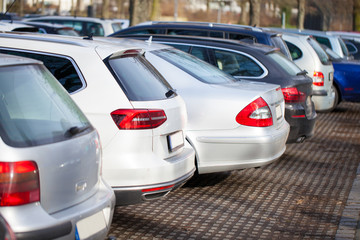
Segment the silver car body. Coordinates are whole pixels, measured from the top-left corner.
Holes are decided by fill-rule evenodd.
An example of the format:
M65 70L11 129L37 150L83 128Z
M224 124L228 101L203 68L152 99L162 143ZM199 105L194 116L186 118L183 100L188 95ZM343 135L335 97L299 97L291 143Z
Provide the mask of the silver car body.
M195 170L194 160L195 156L194 150L185 140L185 135L183 131L187 122L186 106L182 98L176 94L168 98L163 93L163 99L157 100L130 100L112 73L104 62L109 58L119 56L129 50L130 52L140 48L132 46L123 46L75 37L55 35L23 34L0 34L1 43L0 50L7 53L11 50L15 52L29 53L44 56L65 58L70 59L71 65L83 82L83 86L70 94L98 131L102 142L103 152L103 159L102 172L105 180L115 191L117 205L135 204L143 201L156 199L165 196L172 190L176 189L192 176ZM167 118L165 123L153 129L120 130L110 114L119 109L163 109ZM143 84L157 84L148 76L153 70L142 67L144 63L139 63L140 69L133 71L129 70L128 74L136 74L131 77L127 76L127 81L132 82L135 77L141 73L137 70L144 70L145 74L142 80ZM179 148L169 149L170 141L177 141Z
M169 50L182 53L194 60L193 69L205 68L204 72L213 71L220 75L225 74L217 68L194 57L166 45L157 44L127 39L107 38L107 41L116 42L120 45L136 45L146 49L145 56L169 82L183 98L186 103L188 115L188 124L186 128L186 137L196 151L197 165L199 174L255 167L268 164L276 160L284 153L290 125L284 120L284 101L282 91L278 85L263 83L243 81L237 81L225 84L210 84L193 77L191 72L187 72L158 56L155 52ZM238 124L235 120L238 113L260 96L268 103L271 110L274 124L268 127L252 127ZM180 57L174 61L181 61ZM225 76L234 79L230 75Z
M0 126L1 202L0 211L15 233L18 239L75 239L76 235L89 239L94 238L103 239L107 234L110 227L115 204L115 196L110 186L105 183L100 175L101 161L101 147L97 132L90 124L84 115L71 99L69 95L45 67L38 61L11 56L1 55L0 60L0 112L1 121ZM93 227L88 229L85 225L93 222ZM9 167L10 171L6 170L8 166L20 166L17 171L15 167ZM12 176L10 182L6 181L8 175ZM29 163L33 167L26 171L20 169L28 169ZM22 189L17 192L16 187Z
M325 52L317 42L308 35L304 35L284 33L282 37L286 42L291 44L296 48L294 52L290 51L292 53L293 61L302 69L307 71L309 76L314 79L313 88L313 94L312 99L315 105L315 109L318 111L325 111L332 110L335 106L335 95L333 87L333 83L334 69L330 60ZM323 81L319 81L316 79L322 78L323 76Z

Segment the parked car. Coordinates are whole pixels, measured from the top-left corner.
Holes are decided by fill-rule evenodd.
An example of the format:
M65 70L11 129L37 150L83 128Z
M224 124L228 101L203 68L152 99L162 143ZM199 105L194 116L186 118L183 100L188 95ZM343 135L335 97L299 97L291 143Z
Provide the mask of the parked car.
M115 197L111 187L106 184L101 175L101 146L97 131L93 127L62 86L58 83L54 77L40 62L14 56L8 56L0 54L0 160L0 213L6 220L14 232L17 239L75 239L76 235L83 239L88 238L104 239L109 231L115 204ZM88 227L89 222L93 223L92 227Z
M196 159L198 174L226 171L263 166L277 160L284 152L286 148L286 142L290 127L284 118L284 110L285 106L283 96L278 85L245 81L237 81L229 75L215 67L189 54L169 46L127 39L103 38L103 41L109 41L123 46L127 44L146 49L145 56L169 82L183 98L186 103L189 119L186 129L186 137L196 151Z
M74 29L82 36L107 36L117 31L121 30L124 23L124 21L120 19L119 20L113 19L104 19L88 17L61 16L44 16L40 17L29 18L23 19L23 21L36 22L43 22L60 24L66 26L70 27Z
M160 36L156 35L152 37L152 41L169 45L189 53L215 66L238 79L249 80L259 82L265 82L280 85L285 98L285 119L290 125L290 133L286 143L302 142L307 138L311 137L314 133L315 128L316 114L314 104L311 99L312 95L312 80L293 63L286 58L281 54L275 48L263 45L248 44L236 41L221 39L184 36ZM147 39L150 35L127 35L126 38Z
M77 32L71 27L66 26L59 24L52 23L32 22L26 22L22 21L21 23L38 28L38 32L40 33L49 34L55 34L64 35L75 36L79 36L78 32Z
M143 56L143 52L137 47L123 47L86 38L55 35L31 34L23 34L0 34L1 43L0 52L34 58L43 61L45 65L54 75L84 112L99 132L102 141L103 151L103 159L102 172L105 179L115 191L117 205L133 204L163 197L186 182L193 174L195 170L194 158L195 154L194 150L184 139L185 135L183 131L187 121L185 102Z
M299 34L308 35L312 36L319 44L321 44L325 45L331 49L343 58L348 59L353 59L353 57L349 52L343 40L338 36L332 35L327 32L321 31L312 30L304 29L306 30L294 29L270 28L276 31L283 32L295 33Z
M340 36L346 45L347 49L349 50L349 54L353 55L355 60L360 60L360 33L356 32L352 32L334 31L328 31L327 33L331 35L333 35Z
M38 32L38 28L24 24L11 22L4 21L0 21L0 31L13 31L30 32Z
M183 35L198 36L220 38L239 40L246 42L257 43L278 47L282 53L290 59L292 59L286 45L282 39L280 33L255 27L241 25L212 23L206 22L173 22L145 22L116 32L110 35L112 37L118 37L122 35L129 35L148 34L155 35L159 34L166 35Z
M331 61L326 53L318 43L318 42L308 35L291 34L286 33L282 36L289 49L293 60L301 69L307 70L308 74L313 80L313 95L312 99L314 102L316 110L322 112L330 112L337 106L335 90L333 84L334 69Z
M334 82L336 99L337 103L343 101L360 102L360 61L356 60L347 60L342 58L330 49L325 46L323 46L326 52L329 56L332 62L333 66L335 70L334 75Z

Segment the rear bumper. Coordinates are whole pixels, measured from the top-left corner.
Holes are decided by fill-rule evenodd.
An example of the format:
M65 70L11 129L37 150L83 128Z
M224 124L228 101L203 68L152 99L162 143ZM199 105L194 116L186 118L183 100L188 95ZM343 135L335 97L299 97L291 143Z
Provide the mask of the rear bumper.
M17 239L75 239L75 234L78 224L89 219L94 219L95 216L102 221L98 222L97 228L80 232L82 236L94 237L99 239L103 239L107 236L111 223L115 206L115 196L111 188L106 183L101 182L97 193L87 200L67 209L51 214L46 213L39 203L28 204L14 207L2 207L0 211L6 219L16 235Z
M116 205L128 205L135 204L147 201L159 199L164 197L172 191L173 191L180 187L188 181L193 175L195 171L195 166L191 171L177 179L173 181L150 185L141 186L125 187L113 187L116 197ZM143 191L145 190L151 190L149 191Z
M278 129L264 128L241 127L236 130L221 130L188 131L187 133L187 137L191 142L196 150L198 170L199 174L227 171L239 169L249 168L262 166L270 163L278 159L284 152L286 148L286 144L285 144L289 131L289 124L284 120L282 124Z
M335 94L333 90L331 88L329 91L321 90L314 90L313 93L312 99L314 103L316 111L325 111L330 109L334 107L335 101Z

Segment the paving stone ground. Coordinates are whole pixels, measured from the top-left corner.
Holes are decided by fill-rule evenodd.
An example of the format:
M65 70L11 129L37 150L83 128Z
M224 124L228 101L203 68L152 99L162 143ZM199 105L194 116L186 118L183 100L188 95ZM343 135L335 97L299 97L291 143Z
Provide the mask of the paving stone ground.
M360 201L360 103L341 103L332 113L318 113L315 135L308 140L301 144L289 144L285 153L279 160L269 165L259 168L194 176L186 185L170 194L164 199L131 206L121 206L116 208L109 235L117 239L217 239L221 240L232 239L342 239L360 239L360 227L359 223Z

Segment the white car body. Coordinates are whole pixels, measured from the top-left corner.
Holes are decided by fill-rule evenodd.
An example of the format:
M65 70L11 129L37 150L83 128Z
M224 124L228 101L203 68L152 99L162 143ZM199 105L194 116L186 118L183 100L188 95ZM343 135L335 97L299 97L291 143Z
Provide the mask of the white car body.
M186 137L196 151L197 169L200 174L256 167L268 164L278 159L284 152L286 148L286 142L289 132L289 125L284 118L285 105L282 92L278 85L245 81L233 82L233 78L217 68L186 53L185 54L194 60L194 69L201 67L215 72L224 77L231 79L231 83L223 84L210 84L193 77L191 72L186 72L173 64L156 55L156 51L170 50L179 51L169 46L127 39L107 38L107 41L113 41L124 46L125 44L134 45L146 49L145 56L167 80L183 98L186 103L188 114L188 124L186 128ZM274 125L267 127L257 127L241 125L235 121L237 115L248 105L260 96L267 102L271 112Z
M328 57L326 53L316 41L309 36L305 35L294 34L284 33L282 37L288 45L290 51L294 62L302 69L308 72L309 77L313 78L313 94L312 99L315 105L315 109L318 111L327 111L332 110L336 106L335 99L335 95L333 87L333 83L334 69L331 62Z
M102 173L104 178L114 190L116 195L117 205L131 204L162 197L183 184L192 176L195 170L194 160L195 153L192 147L186 143L183 131L187 122L186 107L181 97L175 94L174 96L154 101L144 101L130 100L119 85L118 81L104 63L105 59L120 55L128 50L133 51L134 47L124 47L93 40L85 40L81 38L55 35L38 36L33 34L0 34L1 44L0 50L9 53L10 49L16 52L25 52L42 56L55 56L69 58L73 66L83 81L83 86L70 94L72 97L99 132L103 149L103 160ZM163 109L168 119L161 125L152 129L128 130L119 130L110 113L118 109ZM168 138L173 138L179 142L179 147L170 151Z

